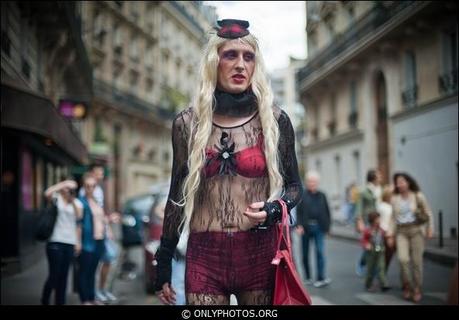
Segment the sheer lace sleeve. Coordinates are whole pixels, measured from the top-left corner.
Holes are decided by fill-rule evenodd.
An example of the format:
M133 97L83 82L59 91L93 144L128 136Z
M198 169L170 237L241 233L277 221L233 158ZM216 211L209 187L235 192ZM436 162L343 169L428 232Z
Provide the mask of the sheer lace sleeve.
M287 114L283 111L282 110L278 120L280 134L279 145L279 154L281 166L280 170L284 180L284 192L282 198L286 203L289 211L297 205L301 199L303 188L299 175L295 149L295 136L293 127Z
M288 213L300 202L302 196L303 188L299 175L295 149L295 136L293 127L287 114L282 110L277 110L280 114L278 119L279 133L280 133L278 150L280 161L280 170L284 181L283 192L281 198L287 205ZM282 216L281 207L278 201L271 202L266 202L263 210L267 212L267 218L265 222L261 227L262 228L280 221Z
M171 284L171 261L179 239L179 233L178 229L183 213L184 207L177 204L182 201L183 195L182 188L184 180L188 172L187 161L188 151L187 142L188 144L189 131L191 120L191 107L179 113L173 122L172 131L173 159L171 182L167 203L165 209L163 227L163 233L161 239L161 245L156 255L156 259L158 263L157 270L156 291L161 290L163 284L167 282Z
M188 172L187 162L188 158L188 146L187 148L189 128L191 117L191 110L188 109L181 112L173 121L172 134L173 156L173 161L169 194L165 210L163 229L163 236L171 240L179 238L178 229L183 213L183 206L177 205L182 201L183 197L182 188L184 180Z

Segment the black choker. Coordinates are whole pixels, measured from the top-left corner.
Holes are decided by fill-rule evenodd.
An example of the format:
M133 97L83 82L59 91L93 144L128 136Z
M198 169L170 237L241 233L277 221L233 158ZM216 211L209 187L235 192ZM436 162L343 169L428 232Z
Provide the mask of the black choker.
M257 100L255 95L251 90L247 90L241 93L237 94L233 94L229 93L216 89L214 94L216 101L216 105L214 105L214 110L215 114L224 116L239 117L245 117L253 114L257 109Z

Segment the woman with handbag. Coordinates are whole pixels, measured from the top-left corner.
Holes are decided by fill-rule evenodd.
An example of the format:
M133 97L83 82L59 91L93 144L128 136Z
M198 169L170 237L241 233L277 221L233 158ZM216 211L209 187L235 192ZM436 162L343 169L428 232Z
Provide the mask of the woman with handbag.
M393 236L395 238L398 256L401 267L401 275L403 294L404 299L411 299L415 302L419 302L422 297L423 261L424 246L425 238L432 238L433 234L433 219L431 211L425 197L422 193L417 183L411 176L406 173L396 173L393 177L394 189L391 203L393 207L393 211L389 233L390 238L389 244L393 243Z
M66 180L48 188L45 192L45 196L48 201L53 201L57 207L57 215L52 233L46 245L46 250L49 268L49 274L42 291L41 302L44 305L49 305L51 293L54 289L55 294L54 296L56 305L64 305L66 301L66 288L69 268L75 252L80 251L80 240L77 233L77 220L82 216L82 204L79 200L75 198L75 190L78 184L72 180Z
M248 30L248 21L226 19L218 22L219 27L216 33L212 34L202 56L197 93L191 107L178 114L173 123L172 141L174 154L171 184L165 215L161 244L156 256L158 262L156 288L158 296L163 303L174 304L176 294L171 285L171 262L182 230L189 233L186 256L185 288L187 304L229 304L231 294L235 294L239 304L272 304L275 266L271 263L276 253L277 230L273 225L282 219L281 198L286 204L287 210L291 210L299 201L303 190L299 177L295 149L295 136L290 120L286 113L273 105L273 95L267 79L257 40Z

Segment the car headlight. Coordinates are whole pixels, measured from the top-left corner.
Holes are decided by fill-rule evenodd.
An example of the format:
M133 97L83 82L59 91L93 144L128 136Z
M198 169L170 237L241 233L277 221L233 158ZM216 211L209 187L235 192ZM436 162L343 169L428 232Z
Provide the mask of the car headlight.
M150 241L145 245L145 249L150 253L153 255L155 255L156 252L160 245L160 241L158 240L152 240L154 241Z
M123 225L130 227L134 227L136 224L136 219L131 215L124 215L122 219L122 220Z

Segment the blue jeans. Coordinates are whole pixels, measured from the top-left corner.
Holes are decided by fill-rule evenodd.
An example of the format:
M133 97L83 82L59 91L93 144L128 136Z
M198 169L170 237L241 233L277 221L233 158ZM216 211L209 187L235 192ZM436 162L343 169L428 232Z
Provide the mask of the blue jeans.
M95 300L95 278L98 265L101 258L105 250L104 240L96 240L95 252L91 252L82 250L79 259L79 292L81 303L93 301Z
M347 213L348 213L347 217L347 221L348 223L352 223L354 222L354 218L356 209L356 205L353 203L348 203Z
M320 227L317 223L305 225L305 232L302 238L303 250L303 262L307 279L311 279L311 276L309 260L309 248L310 238L314 238L313 239L315 243L315 248L317 267L317 280L321 281L325 279L325 267L324 244L324 234Z
M55 291L55 305L64 305L66 301L66 290L69 267L74 253L74 245L56 242L48 242L46 248L49 267L49 274L42 291L41 303L45 305L49 304L50 297L53 290Z

